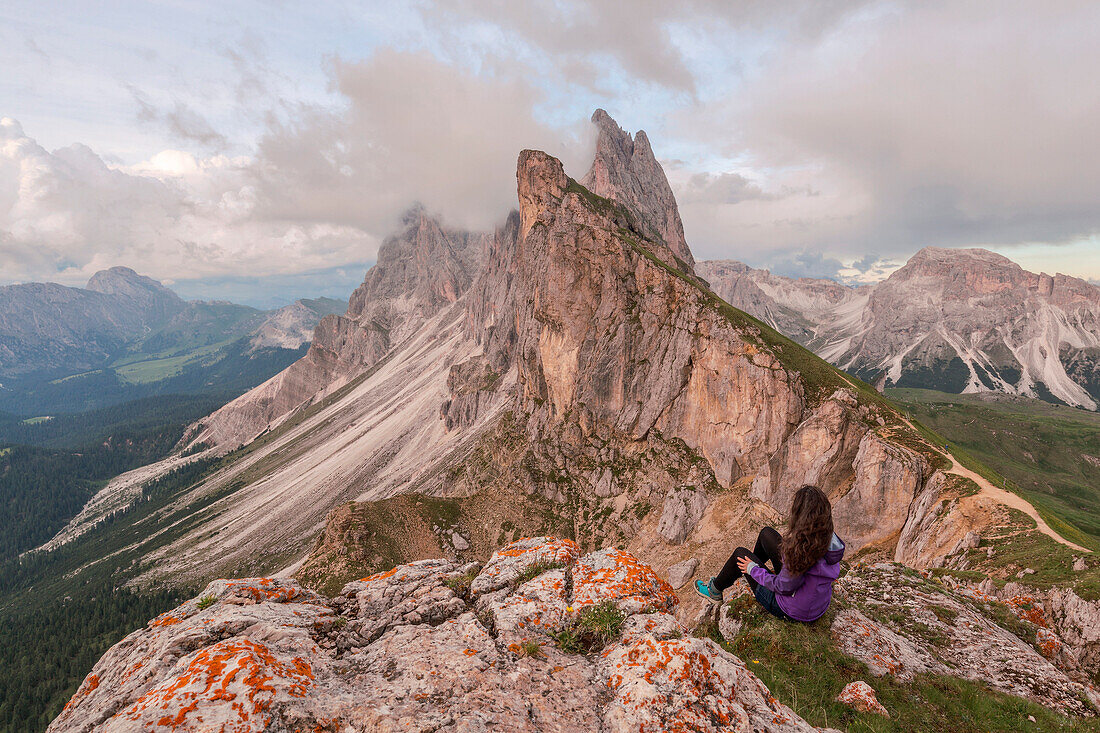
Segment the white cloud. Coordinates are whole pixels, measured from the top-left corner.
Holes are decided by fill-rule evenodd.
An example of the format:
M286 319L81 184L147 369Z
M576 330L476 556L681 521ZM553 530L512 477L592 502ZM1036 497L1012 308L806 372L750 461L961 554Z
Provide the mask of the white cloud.
M705 243L717 246L723 239L746 249L800 245L840 253L908 253L924 245L1006 245L1019 242L1070 242L1100 231L1100 136L1100 89L1094 81L1100 58L1094 30L1100 25L1100 5L1080 2L1055 2L1042 5L954 3L881 3L857 11L811 43L777 45L773 60L724 98L701 102L682 114L678 130L762 172L755 176L767 190L795 179L822 191L822 201L756 202L685 224ZM758 226L746 232L746 220Z
M378 239L360 228L327 222L300 221L270 215L258 216L257 186L250 161L222 158L199 160L182 151L166 151L141 164L127 168L111 167L85 145L73 145L50 153L26 135L17 121L5 117L0 123L0 232L5 232L0 252L0 267L7 281L50 279L78 285L97 270L121 263L163 279L197 278L247 273L253 277L314 270L371 259Z
M593 156L593 132L586 120L576 120L571 127L555 128L538 121L534 109L536 91L518 78L480 78L438 61L428 54L381 50L365 62L332 61L332 80L347 106L337 111L306 107L288 124L275 123L260 142L255 170L261 191L261 216L288 215L297 219L334 222L360 227L382 237L391 231L400 212L417 201L452 225L485 230L501 222L516 201L514 172L518 153L525 148L540 148L562 158L567 168L581 176Z
M5 232L0 258L5 281L50 279L78 285L97 270L121 263L158 278L177 280L304 273L373 260L379 242L394 229L402 212L417 201L455 227L486 230L500 223L515 204L515 165L520 149L537 146L563 158L575 175L582 175L592 155L593 133L585 119L568 129L552 128L535 120L534 91L519 80L488 80L461 72L423 53L380 52L364 62L331 61L332 85L346 104L337 110L302 105L285 122L272 118L252 157L200 156L186 150L168 149L133 165L110 165L88 147L78 144L50 152L24 133L18 122L6 118L0 128L0 231Z
M317 2L306 9L241 2L212 9L191 4L119 9L146 24L125 30L105 14L74 10L59 27L20 0L31 22L0 24L0 59L14 71L0 81L4 109L52 147L73 138L93 143L47 151L34 140L5 128L0 166L0 258L4 279L80 278L99 265L122 264L179 278L315 271L369 259L402 210L416 200L458 227L490 228L514 205L513 167L519 149L538 146L564 158L570 172L580 176L589 162L587 117L595 106L606 107L626 129L644 127L669 170L696 257L726 257L821 274L840 263L836 276L862 279L880 270L849 266L869 251L895 262L926 244L980 246L1024 252L1018 242L1067 248L1062 242L1092 242L1100 231L1100 89L1092 78L1100 64L1094 30L1100 23L1100 5L1058 0L1043 5L857 0L842 3L693 0L675 4L646 0L629 5L591 0L426 0L408 5ZM1079 248L1067 264L1080 274L1100 278L1100 255Z

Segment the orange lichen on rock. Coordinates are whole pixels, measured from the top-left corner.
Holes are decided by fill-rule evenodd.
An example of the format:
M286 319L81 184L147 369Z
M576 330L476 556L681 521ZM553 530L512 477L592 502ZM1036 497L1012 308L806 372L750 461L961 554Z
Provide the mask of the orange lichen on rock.
M277 584L272 578L237 580L227 584L223 598L227 602L231 602L236 599L245 599L257 603L265 601L279 603L286 603L301 600L309 595L295 584Z
M100 686L100 678L95 674L90 674L85 679L72 698L64 706L63 710L68 710L72 706L80 699L90 694Z
M634 612L645 610L672 612L679 601L672 587L650 567L642 563L630 553L615 549L608 549L587 556L573 568L573 606L577 608L609 600Z
M858 680L846 685L836 699L862 712L868 712L880 714L890 718L889 713L879 702L872 687L864 681Z
M530 568L570 566L578 560L580 554L576 543L571 540L545 536L518 540L495 552L485 566L471 584L471 590L476 596L517 582Z
M1007 604L1014 614L1021 619L1029 622L1039 627L1046 628L1048 624L1044 614L1042 604L1034 598L1030 596L1016 596L1008 599Z
M206 648L195 654L182 674L150 690L119 715L129 720L172 730L209 730L213 720L224 721L221 729L239 731L263 730L267 724L267 712L276 696L304 697L312 685L314 677L311 665L301 657L284 660L277 659L266 646L246 639L230 639Z
M624 647L618 647L601 665L607 672L606 684L615 697L606 720L622 730L631 726L640 731L709 731L751 729L749 709L757 715L764 714L777 725L787 724L797 718L767 692L767 688L736 659L722 653L711 641L691 638L658 640L652 637L643 637Z
M1041 627L1036 630L1036 645L1041 654L1048 659L1054 659L1062 647L1062 643L1058 637L1051 631L1047 628Z
M542 561L555 561L568 562L579 558L579 549L573 540L550 537L539 537L537 538L523 538L512 543L500 550L495 554L501 557L518 557L533 552L539 554Z
M178 613L179 610L165 613L152 620L149 625L154 628L159 628L178 624L185 620L185 616Z
M400 565L389 570L381 572L362 578L360 582L372 582L382 580L393 576L399 571Z

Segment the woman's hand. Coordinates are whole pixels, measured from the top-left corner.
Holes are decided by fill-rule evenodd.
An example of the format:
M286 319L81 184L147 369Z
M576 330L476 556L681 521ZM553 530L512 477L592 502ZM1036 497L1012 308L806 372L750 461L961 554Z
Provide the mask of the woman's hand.
M750 558L746 557L740 557L737 561L737 565L741 572L747 573L750 563L752 562Z

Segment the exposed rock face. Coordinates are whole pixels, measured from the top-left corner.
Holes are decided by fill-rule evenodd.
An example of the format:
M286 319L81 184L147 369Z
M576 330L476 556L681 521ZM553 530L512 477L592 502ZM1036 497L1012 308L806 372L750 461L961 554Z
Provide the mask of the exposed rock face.
M970 487L957 476L936 471L909 507L909 512L895 548L894 560L910 567L921 569L943 564L945 559L971 543L967 536L974 535L973 540L981 541L976 534L986 527L1003 525L1008 519L1005 509L993 499L975 494L976 487Z
M329 298L301 299L289 305L276 310L266 317L255 330L249 343L252 350L275 347L289 349L296 349L311 342L316 325L323 317L344 311L348 305L344 302Z
M617 201L643 219L646 234L663 244L690 270L694 263L694 259L685 239L682 224L674 196L661 167L657 161L644 131L638 131L633 140L603 109L597 109L591 119L598 129L597 152L592 166L580 183L597 195Z
M522 240L516 260L518 299L535 305L518 317L518 361L522 406L539 420L551 420L577 410L638 440L654 428L679 437L709 460L720 483L726 486L763 465L800 420L805 400L801 383L772 355L757 348L707 300L707 293L689 279L675 277L648 256L636 234L621 234L624 222L602 213L581 193L568 190L570 183L557 160L537 151L526 151L520 156L519 183Z
M892 538L906 521L908 504L912 501L928 469L926 459L906 449L889 442L871 431L862 438L854 464L855 476L850 491L833 500L834 522L845 529L846 535L856 538L860 544L875 544Z
M786 279L730 261L702 262L695 268L727 301L765 320L835 364L871 382L888 386L932 388L950 392L997 391L1055 400L1090 409L1100 406L1100 288L1072 276L1030 273L1002 256L982 249L944 249L928 247L920 251L882 283L855 290L824 281Z
M1008 694L1020 696L1074 715L1096 716L1097 710L1089 701L1097 691L1074 680L1050 660L1055 656L1054 646L1044 646L1042 635L1025 640L995 623L984 608L997 600L977 593L960 594L896 565L882 564L849 572L838 583L838 592L852 608L837 614L830 630L844 652L865 662L874 674L894 674L904 679L928 671L982 682ZM1032 606L1018 603L1012 607L1032 634L1045 624L1041 616L1025 612Z
M808 278L793 279L775 275L766 270L755 269L734 260L708 260L696 263L695 272L707 281L715 292L732 305L751 314L802 344L814 344L817 328L832 322L840 308L860 299L862 291L845 286L832 280Z
M374 365L424 327L428 320L455 303L469 286L485 245L480 236L445 230L419 207L405 214L403 232L387 239L379 249L377 264L369 270L362 285L350 297L346 315L326 315L317 325L308 354L288 369L204 419L200 428L192 432L190 442L207 442L228 450L251 440L265 430L276 425L294 409L328 395Z
M1054 589L1049 592L1044 604L1046 615L1059 636L1067 645L1074 662L1078 668L1094 674L1100 669L1100 602L1082 600L1072 589Z
M223 727L239 731L290 730L340 731L441 730L590 731L741 730L811 733L815 729L777 701L741 661L709 640L692 638L665 612L676 599L665 583L627 554L612 550L578 559L570 544L544 538L501 549L486 568L513 568L535 557L558 557L564 568L535 570L529 579L498 572L489 580L478 574L469 593L455 592L469 567L443 560L418 561L350 584L332 600L305 591L292 582L258 578L211 583L201 596L150 622L105 653L49 731L119 731L154 727L192 732ZM606 602L628 614L619 633L601 654L570 654L557 647L552 637L594 602Z

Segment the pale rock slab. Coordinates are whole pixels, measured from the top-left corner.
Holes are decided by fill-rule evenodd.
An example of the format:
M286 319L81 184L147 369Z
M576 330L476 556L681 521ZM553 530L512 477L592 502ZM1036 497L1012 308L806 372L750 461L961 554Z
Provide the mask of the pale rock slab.
M656 531L671 544L681 544L699 522L705 512L708 502L705 492L696 490L678 490L669 494L664 503L661 517Z
M471 592L475 596L497 590L513 584L529 569L536 566L569 565L577 561L580 555L578 548L572 540L549 537L536 537L519 540L495 552L471 584Z
M692 558L673 565L668 568L666 573L669 583L674 589L678 589L685 585L694 575L700 563L697 558Z

